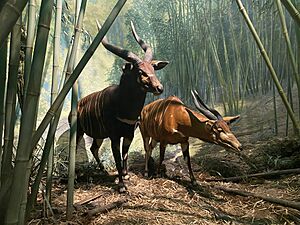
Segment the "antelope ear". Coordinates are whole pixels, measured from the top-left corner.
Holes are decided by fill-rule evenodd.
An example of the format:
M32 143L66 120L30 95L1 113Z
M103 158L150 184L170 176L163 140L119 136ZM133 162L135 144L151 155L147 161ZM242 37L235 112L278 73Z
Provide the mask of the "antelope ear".
M153 60L152 59L151 64L154 68L155 70L159 70L163 68L170 63L167 61L163 61Z
M208 121L209 119L196 112L195 112L192 110L186 107L185 108L188 113L190 117L190 118L194 118L196 120L201 123L204 123Z
M236 115L238 116L233 116L223 117L223 120L228 124L230 124L236 121L240 118L240 115Z

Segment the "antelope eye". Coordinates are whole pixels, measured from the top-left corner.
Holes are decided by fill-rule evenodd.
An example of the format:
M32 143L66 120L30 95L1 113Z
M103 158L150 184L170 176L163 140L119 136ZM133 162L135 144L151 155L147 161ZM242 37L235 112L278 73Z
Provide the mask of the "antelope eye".
M142 73L140 76L140 79L142 83L147 83L148 77L146 74Z
M140 70L138 71L139 75L142 75L144 73L142 72L144 71Z

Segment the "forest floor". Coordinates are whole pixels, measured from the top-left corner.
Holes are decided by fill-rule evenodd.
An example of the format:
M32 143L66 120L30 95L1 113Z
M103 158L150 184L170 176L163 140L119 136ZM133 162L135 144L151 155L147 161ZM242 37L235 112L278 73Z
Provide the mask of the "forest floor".
M268 202L256 197L248 197L226 192L220 188L235 189L286 200L300 203L300 174L279 175L265 178L249 178L234 182L208 181L213 178L238 176L253 173L287 169L298 168L300 164L300 139L291 136L285 137L286 123L285 125L286 112L278 99L278 136L274 136L274 116L272 110L272 99L258 98L247 105L241 115L241 119L231 128L245 148L242 153L250 159L246 162L242 158L215 145L207 144L195 139L190 140L192 166L198 185L191 186L187 168L178 146L167 147L166 155L164 163L165 169L165 177L154 176L150 179L144 178L144 154L140 140L133 145L140 150L132 151L129 157L129 180L124 181L129 191L125 194L120 194L115 191L117 186L115 183L116 171L109 171L109 175L101 175L94 164L84 164L78 170L75 188L75 210L72 220L66 220L66 186L60 178L56 180L52 196L52 211L47 219L43 209L48 207L40 198L38 206L29 224L169 224L300 224L300 210L295 209ZM157 148L153 158L157 162ZM292 135L292 127L289 123L289 131ZM103 212L96 213L97 209Z

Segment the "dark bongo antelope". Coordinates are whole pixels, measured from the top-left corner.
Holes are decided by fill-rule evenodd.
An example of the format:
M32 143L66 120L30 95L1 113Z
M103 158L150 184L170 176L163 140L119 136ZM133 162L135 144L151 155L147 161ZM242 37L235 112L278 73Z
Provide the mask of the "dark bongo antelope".
M102 143L103 139L109 137L111 141L111 147L118 172L119 182L119 191L123 193L126 189L122 177L127 174L127 166L128 150L134 136L135 125L145 102L146 93L150 92L157 96L163 92L163 87L155 74L155 70L159 70L165 67L169 62L163 61L152 60L153 56L151 48L138 36L132 23L131 27L134 38L139 44L145 53L143 60L133 53L108 43L107 37L103 38L102 43L106 49L128 62L122 67L123 71L119 85L112 85L98 92L93 93L85 97L79 101L77 110L78 118L77 144L82 137L84 133L93 138L93 143L90 150L100 166L101 163L97 153ZM120 152L120 138L123 137L122 154L122 159Z
M193 174L190 161L189 148L189 137L195 137L207 142L213 143L237 151L241 151L241 145L230 129L228 125L239 118L239 116L229 117L222 117L215 109L211 109L206 106L195 91L192 94L196 107L202 114L199 113L189 108L178 98L174 96L171 96L165 99L159 99L145 106L142 111L140 122L140 130L143 138L145 151L145 176L148 176L148 162L154 148L159 141L160 143L160 160L158 166L158 174L160 173L161 165L164 159L165 149L167 144L176 144L180 143L183 155L187 163L192 184L196 184L196 180Z

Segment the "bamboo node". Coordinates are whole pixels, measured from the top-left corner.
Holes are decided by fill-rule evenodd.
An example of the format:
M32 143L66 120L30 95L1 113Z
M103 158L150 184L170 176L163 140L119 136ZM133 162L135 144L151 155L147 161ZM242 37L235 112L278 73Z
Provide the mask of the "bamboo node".
M39 22L39 27L42 27L48 30L50 30L50 26L46 24L40 23Z
M14 140L12 138L8 137L4 137L3 140L5 141L9 141Z
M66 71L66 75L69 76L72 74L70 71Z
M28 45L23 46L26 48L33 49L33 45L30 44Z
M79 27L75 26L74 31L75 29L75 33L76 32L82 33L83 31L84 30Z
M20 163L29 162L29 159L27 158L16 158L15 163Z
M262 49L260 50L261 54L266 54L266 53L265 49Z
M40 91L27 91L27 95L34 96L39 96L40 95Z
M51 110L50 110L46 113L49 115L53 117L57 114L53 111Z

